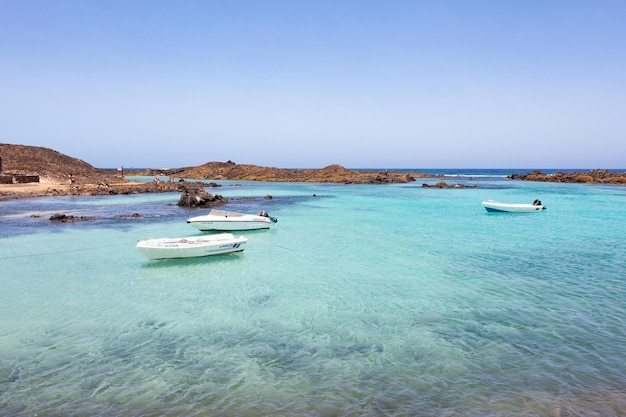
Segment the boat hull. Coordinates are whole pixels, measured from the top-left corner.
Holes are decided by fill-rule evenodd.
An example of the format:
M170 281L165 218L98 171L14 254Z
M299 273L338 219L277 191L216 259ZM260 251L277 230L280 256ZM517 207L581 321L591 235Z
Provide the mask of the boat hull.
M236 221L238 222L206 219L204 220L190 220L186 221L193 227L201 231L242 231L249 230L270 229L272 225L265 222L255 221Z
M138 242L136 246L147 258L152 260L202 257L243 251L248 239L242 236L238 237L226 233L218 235L189 237L183 238L163 238L143 240Z
M487 201L483 201L482 204L487 211L491 213L502 213L506 212L511 213L531 213L540 212L547 209L542 205L526 204L504 203L489 200Z
M236 213L217 210L212 210L209 214L188 219L187 223L193 227L201 231L239 231L250 230L269 229L274 225L274 221L267 217L255 215Z

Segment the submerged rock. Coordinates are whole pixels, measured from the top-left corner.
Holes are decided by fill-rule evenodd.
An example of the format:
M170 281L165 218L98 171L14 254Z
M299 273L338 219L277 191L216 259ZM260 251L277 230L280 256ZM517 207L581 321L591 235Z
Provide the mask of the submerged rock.
M433 185L428 184L423 182L422 187L425 188L478 188L478 186L472 185L467 185L456 183L458 184L453 184L451 185L444 181L440 181Z
M57 213L52 215L49 219L50 221L70 223L72 222L76 222L86 220L95 220L98 218L91 216L77 216L69 215L69 216L61 213Z

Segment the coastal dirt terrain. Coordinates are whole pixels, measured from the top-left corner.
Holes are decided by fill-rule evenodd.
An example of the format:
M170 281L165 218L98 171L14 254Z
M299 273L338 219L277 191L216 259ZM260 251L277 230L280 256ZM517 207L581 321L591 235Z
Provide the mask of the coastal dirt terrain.
M5 177L17 175L28 176L38 176L38 182L10 183L0 183L0 199L42 196L69 195L98 195L177 191L184 191L189 185L183 181L174 181L166 183L140 182L126 180L119 171L97 168L82 160L65 155L49 148L0 143L1 175ZM157 170L125 171L125 175L143 175L147 176L166 175L179 179L188 178L199 179L300 182L323 182L369 184L402 183L413 181L423 174L403 173L384 171L377 172L367 171L352 171L338 165L331 165L322 169L286 169L240 164L229 162L211 162L195 167L189 167L172 170ZM74 179L71 185L69 181L70 175Z
M237 164L229 160L228 162L210 162L199 166L183 168L173 171L171 175L178 178L186 178L220 180L260 181L265 182L316 182L327 183L364 184L405 183L415 181L415 177L433 176L425 174L387 171L388 170L374 171L350 170L339 165L335 164L319 169L295 169L267 167L245 164Z
M129 181L125 179L117 171L96 168L84 161L63 154L51 149L40 147L22 145L0 144L0 150L1 166L0 175L8 181L7 177L28 176L38 176L38 182L0 183L0 199L42 196L75 195L97 195L122 194L162 191L167 191L167 184L163 184L157 189L154 184ZM73 180L70 185L70 175Z
M117 170L97 168L82 160L68 156L48 148L32 146L0 143L0 199L42 196L69 195L100 195L176 191L185 191L191 184L179 179L252 181L309 182L355 184L384 184L413 182L418 178L434 178L442 175L413 172L397 172L385 170L351 170L335 164L319 169L296 169L267 167L231 162L209 162L203 165L166 170L125 171L125 175L142 175L147 176L166 175L179 180L163 183L129 181ZM626 184L626 174L597 169L587 172L575 172L548 174L537 171L525 174L511 174L509 180L584 183ZM34 182L10 181L20 176L39 178ZM70 175L73 180L70 185Z

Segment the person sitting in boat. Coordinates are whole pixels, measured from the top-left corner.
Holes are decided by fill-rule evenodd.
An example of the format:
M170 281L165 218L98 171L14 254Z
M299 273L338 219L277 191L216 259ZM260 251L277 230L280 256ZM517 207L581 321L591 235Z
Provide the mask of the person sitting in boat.
M541 206L542 204L542 203L539 199L535 199L537 200L534 200L533 205L537 206Z

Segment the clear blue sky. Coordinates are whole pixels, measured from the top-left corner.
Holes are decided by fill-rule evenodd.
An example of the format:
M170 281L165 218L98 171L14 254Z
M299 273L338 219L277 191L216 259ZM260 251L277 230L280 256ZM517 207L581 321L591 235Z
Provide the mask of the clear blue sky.
M290 168L319 168L335 163L350 168L626 168L626 1L389 0L177 1L0 0L0 142L48 147L100 167L180 167L220 161Z

